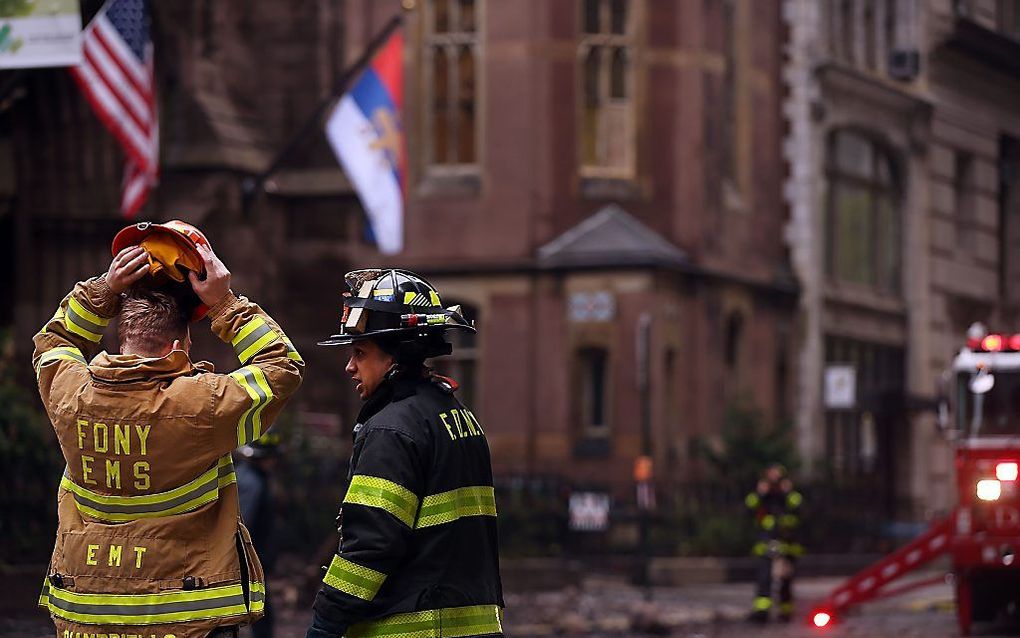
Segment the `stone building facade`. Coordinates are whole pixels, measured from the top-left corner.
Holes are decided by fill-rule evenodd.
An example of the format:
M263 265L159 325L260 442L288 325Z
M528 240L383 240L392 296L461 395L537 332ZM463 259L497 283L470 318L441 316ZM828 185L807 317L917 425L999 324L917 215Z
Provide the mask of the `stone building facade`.
M630 496L634 458L648 450L663 482L706 477L689 453L695 437L717 440L726 405L742 401L755 405L770 425L793 417L797 367L797 292L787 255L782 69L784 32L780 2L655 0L397 0L237 4L204 0L154 2L154 30L161 101L162 178L144 219L182 218L203 227L234 272L235 288L259 300L285 327L308 363L307 381L289 411L302 432L314 432L343 454L356 406L339 353L313 345L336 326L344 271L381 263L420 271L476 321L480 332L440 366L462 380L465 398L485 424L499 475L553 475ZM26 370L30 335L76 278L99 271L108 260L107 242L117 228L118 154L63 70L24 72L0 110L0 194L11 239L14 343ZM242 199L242 181L262 170L330 91L341 72L391 16L403 11L405 21L405 127L409 151L405 251L383 259L365 239L365 220L354 194L318 131L301 144L248 207ZM199 329L196 350L215 353L220 368L231 366L230 357Z
M782 7L789 34L784 76L788 91L784 109L789 128L784 153L791 169L784 193L790 206L789 239L794 268L801 283L797 423L801 450L820 470L872 484L887 515L915 519L946 511L955 501L951 450L936 427L933 407L943 372L961 346L969 323L980 320L1000 331L1020 330L1016 313L1016 240L1020 218L1017 137L1020 132L1020 6L1017 2L926 0L823 2L788 0ZM825 390L847 365L855 373L857 392L853 404L842 404Z

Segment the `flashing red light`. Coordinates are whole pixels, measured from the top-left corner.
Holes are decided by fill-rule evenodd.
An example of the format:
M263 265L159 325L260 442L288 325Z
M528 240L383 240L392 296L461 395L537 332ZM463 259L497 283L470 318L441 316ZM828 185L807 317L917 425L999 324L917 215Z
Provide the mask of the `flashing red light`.
M812 621L815 627L819 628L823 628L828 626L831 622L832 618L830 614L826 612L818 612L813 615Z
M1015 334L1009 337L1009 349L1015 351L1020 351L1020 334Z
M990 352L998 352L1003 350L1004 342L1003 336L999 334L989 334L982 339L981 344L981 349Z
M1018 477L1018 469L1020 469L1017 462L1001 462L997 464L995 469L996 477L999 481L1015 481Z

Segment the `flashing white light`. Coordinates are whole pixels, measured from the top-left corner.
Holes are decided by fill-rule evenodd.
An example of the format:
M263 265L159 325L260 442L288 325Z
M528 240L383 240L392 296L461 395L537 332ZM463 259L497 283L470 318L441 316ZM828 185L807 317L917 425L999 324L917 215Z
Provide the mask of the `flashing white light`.
M831 621L831 614L824 612L816 612L813 617L813 624L818 628L823 628L827 626Z
M1000 481L1015 481L1018 477L1018 463L1014 462L1001 462L996 465L996 478Z
M979 499L986 501L994 501L999 499L1001 495L1001 484L999 480L991 479L977 481L976 494Z

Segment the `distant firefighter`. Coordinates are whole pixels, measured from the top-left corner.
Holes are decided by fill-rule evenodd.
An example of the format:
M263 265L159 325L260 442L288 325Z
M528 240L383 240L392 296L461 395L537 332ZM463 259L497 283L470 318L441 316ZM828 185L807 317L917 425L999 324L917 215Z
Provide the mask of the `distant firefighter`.
M791 619L793 611L793 596L792 589L796 559L804 553L804 547L797 542L796 534L800 523L800 515L803 498L794 488L784 466L772 463L763 473L754 490L746 496L745 503L754 516L759 538L753 547L753 555L760 557L757 582L757 589L750 618L756 622L767 622L773 603L773 587L778 584L779 620L787 622Z
M266 578L264 617L252 625L253 638L272 638L274 631L274 616L268 580L273 572L277 553L272 537L276 514L276 505L270 485L270 478L277 465L281 451L279 434L273 430L239 449L234 453L237 460L236 471L240 510L243 522L249 530L253 544L260 558Z

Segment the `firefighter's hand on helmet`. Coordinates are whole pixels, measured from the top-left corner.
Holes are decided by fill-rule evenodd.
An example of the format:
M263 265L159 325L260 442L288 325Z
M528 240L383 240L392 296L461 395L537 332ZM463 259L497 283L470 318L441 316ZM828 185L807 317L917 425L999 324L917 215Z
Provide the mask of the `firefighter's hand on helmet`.
M193 290L204 304L211 307L221 300L230 290L231 275L226 267L209 246L197 243L196 248L203 259L206 273L204 279L200 279L196 273L189 271L188 276Z
M111 291L115 294L120 294L145 275L149 269L148 255L142 247L137 245L128 247L122 250L113 258L106 276L106 282Z

